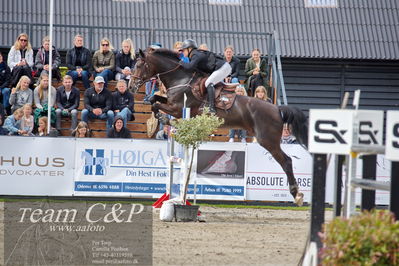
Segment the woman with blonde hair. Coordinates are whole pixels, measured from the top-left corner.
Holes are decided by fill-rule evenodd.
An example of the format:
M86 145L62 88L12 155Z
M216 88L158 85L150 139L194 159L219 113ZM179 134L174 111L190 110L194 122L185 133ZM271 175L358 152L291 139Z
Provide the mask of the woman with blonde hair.
M247 89L249 93L247 94L252 95L256 95L254 94L255 88L256 88L261 85L266 86L267 80L267 64L266 60L261 58L261 54L259 48L254 48L251 53L252 57L247 60L245 67L245 72L248 77L247 84Z
M40 77L39 85L36 87L33 93L34 99L34 103L36 107L36 108L34 112L34 119L36 126L38 123L38 119L43 116L47 116L48 115L48 111L49 105L48 107L49 83L49 77L47 73L42 73ZM55 122L55 118L56 116L54 107L56 100L56 90L55 88L51 86L51 97L50 101L51 115L52 120L50 121L53 123Z
M50 129L50 133L49 134L47 130L48 118L45 116L39 118L38 123L37 136L49 136L54 137L58 136L58 132L55 128L51 127Z
M87 123L83 121L80 121L77 126L72 132L72 136L76 138L92 137L91 136L91 132Z
M255 91L254 96L254 97L268 102L271 103L271 100L268 96L267 89L263 86L258 86Z
M33 102L33 95L32 90L28 89L31 82L31 79L27 76L22 76L16 86L12 89L10 97L9 102L11 106L11 111L13 112L18 109L22 107L23 107L24 104Z
M122 49L117 53L115 61L115 67L116 73L115 80L119 81L117 80L123 79L127 81L130 79L131 71L134 67L136 62L135 59L135 51L133 43L131 39L127 39L122 42L121 47Z
M34 65L33 50L29 41L29 37L26 33L22 33L18 35L18 36L14 44L11 48L7 58L7 63L11 71L12 71L11 76L11 86L15 86L18 82L21 76L27 75L32 80L32 68Z
M104 78L105 82L105 87L107 87L108 81L113 79L114 75L113 71L115 67L115 54L113 53L113 49L114 49L109 39L105 38L103 38L100 43L100 48L94 53L92 61L95 72L95 77L97 76L101 76Z

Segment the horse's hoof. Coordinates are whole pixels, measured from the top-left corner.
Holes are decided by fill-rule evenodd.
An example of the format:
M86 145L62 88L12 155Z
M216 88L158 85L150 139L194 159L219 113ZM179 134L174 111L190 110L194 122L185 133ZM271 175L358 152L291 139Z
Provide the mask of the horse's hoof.
M304 194L300 192L298 192L295 198L295 202L299 207L303 205L303 200Z

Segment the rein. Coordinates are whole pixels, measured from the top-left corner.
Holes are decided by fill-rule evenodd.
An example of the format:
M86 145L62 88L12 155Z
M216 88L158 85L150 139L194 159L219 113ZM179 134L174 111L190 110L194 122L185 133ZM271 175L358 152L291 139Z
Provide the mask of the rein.
M182 87L192 87L191 84L191 83L193 79L196 74L196 72L194 72L191 78L188 82L184 84L178 85L168 88L167 87L167 91L177 88Z
M166 74L176 71L181 65L179 64L177 64L176 67L170 70L167 70L167 71L155 74L156 77L157 75L157 79L160 80L160 76ZM141 84L143 84L151 80L152 77L148 79L144 80L141 79L141 77L133 75L131 76L135 79L141 80ZM148 65L146 61L145 64L146 68L148 68Z

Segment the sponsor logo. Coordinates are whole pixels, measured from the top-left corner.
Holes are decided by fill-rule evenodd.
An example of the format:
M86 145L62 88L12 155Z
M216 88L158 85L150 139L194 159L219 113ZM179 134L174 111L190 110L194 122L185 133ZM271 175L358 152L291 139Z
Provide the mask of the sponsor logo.
M106 175L106 171L108 166L109 166L109 159L104 157L105 152L104 149L85 149L81 154L81 159L83 159L83 169L84 175Z

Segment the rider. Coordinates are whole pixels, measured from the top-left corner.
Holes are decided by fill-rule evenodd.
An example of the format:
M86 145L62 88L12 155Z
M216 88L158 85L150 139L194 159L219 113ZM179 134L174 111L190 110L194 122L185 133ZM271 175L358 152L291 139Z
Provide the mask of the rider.
M190 70L197 69L201 71L210 75L205 82L205 85L207 89L208 99L210 111L212 113L216 113L215 104L215 90L214 85L222 81L230 74L232 69L229 63L228 63L221 58L210 52L197 49L197 44L194 40L188 39L183 42L181 49L183 50L184 56L190 58L190 62L188 63L181 61L180 60L180 64L186 69Z

